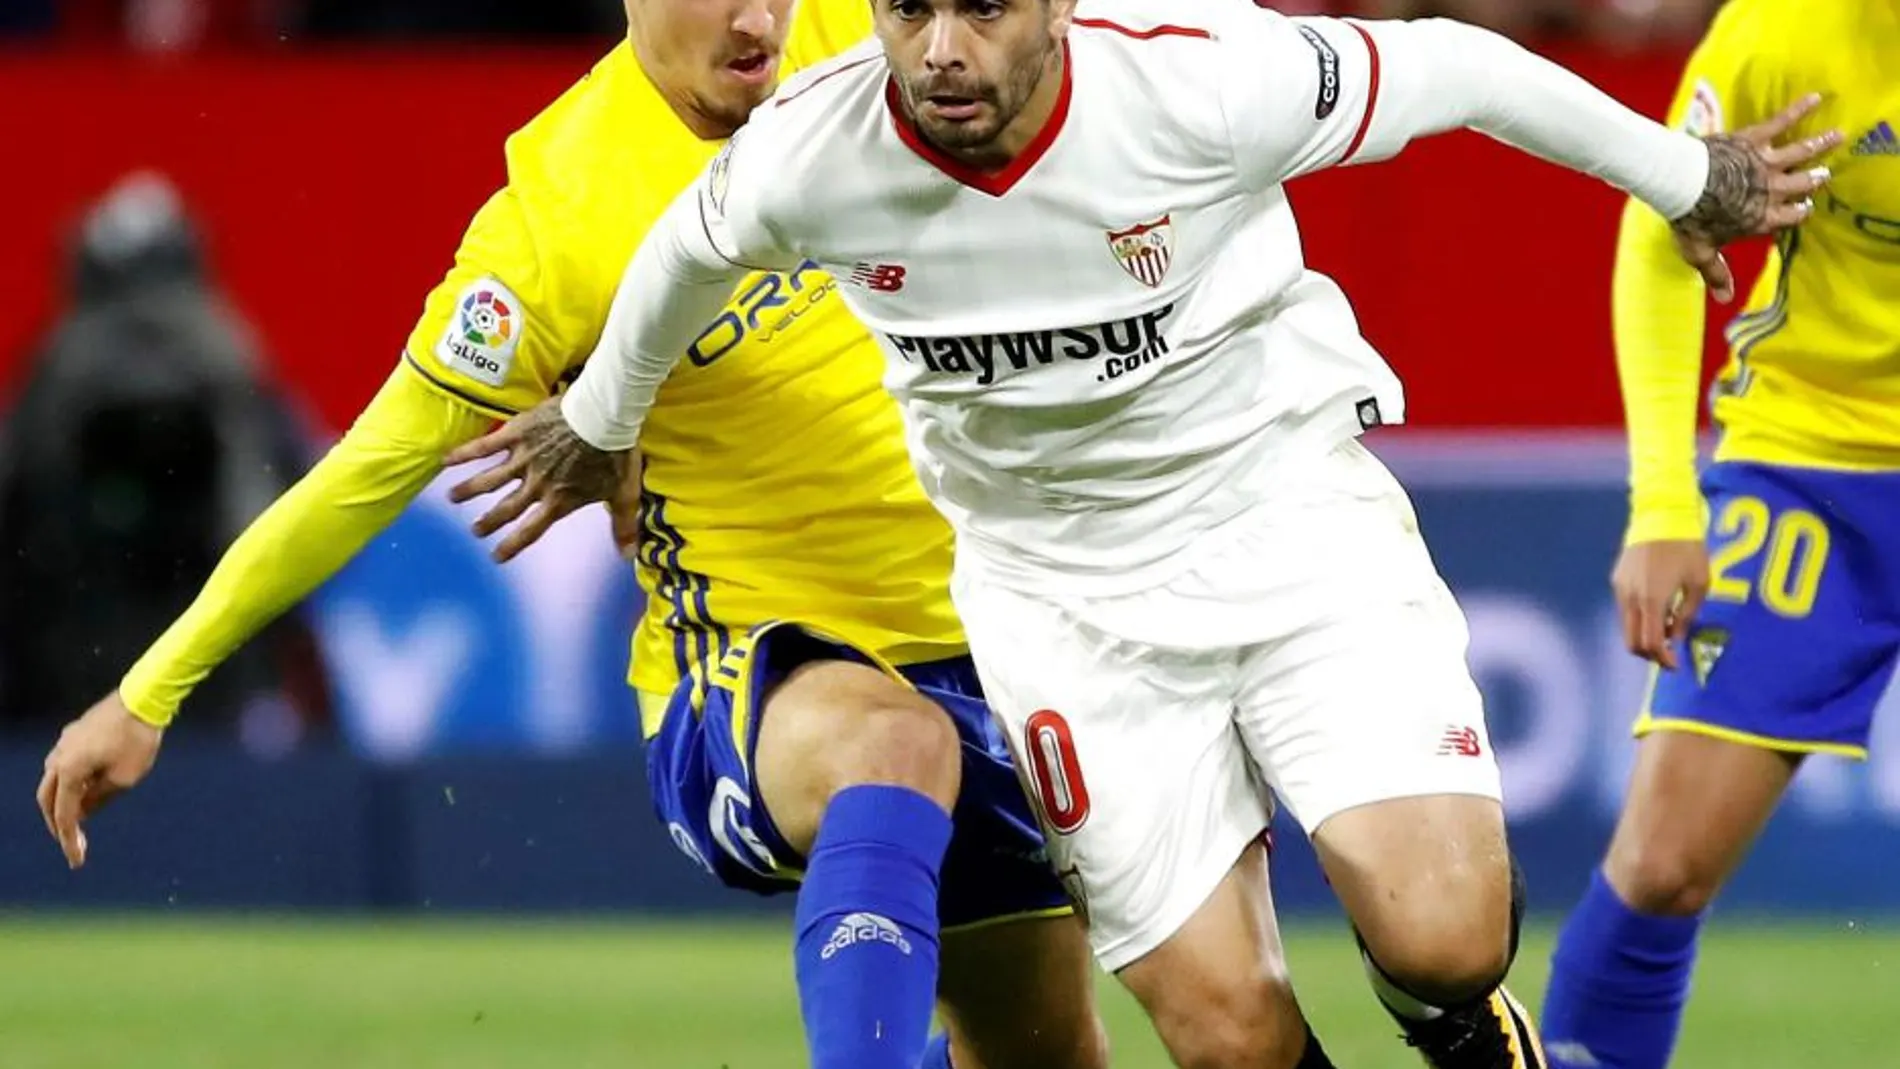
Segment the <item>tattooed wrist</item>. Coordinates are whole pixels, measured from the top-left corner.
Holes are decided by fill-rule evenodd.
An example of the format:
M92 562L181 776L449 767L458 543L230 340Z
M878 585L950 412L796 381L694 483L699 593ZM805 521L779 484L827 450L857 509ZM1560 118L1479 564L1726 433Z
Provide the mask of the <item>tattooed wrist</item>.
M1763 230L1770 205L1767 170L1751 143L1727 135L1717 135L1704 138L1709 154L1709 172L1703 193L1689 213L1676 221L1675 227L1687 235L1719 246Z
M619 464L615 454L597 449L578 436L565 422L556 410L549 410L546 415L533 420L524 429L523 440L547 486L586 500L605 500L617 487L620 476Z

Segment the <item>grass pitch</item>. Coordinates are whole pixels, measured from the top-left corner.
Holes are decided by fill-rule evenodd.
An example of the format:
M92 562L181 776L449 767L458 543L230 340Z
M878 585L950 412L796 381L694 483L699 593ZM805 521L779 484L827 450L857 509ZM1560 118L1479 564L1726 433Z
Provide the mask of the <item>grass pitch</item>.
M146 1069L606 1069L795 1069L804 1065L785 931L778 925L499 922L483 921L370 922L282 919L14 918L0 919L0 1065L8 1069L73 1069L133 1065ZM1708 939L1678 1064L1686 1069L1886 1069L1900 1063L1900 929L1846 926L1753 927L1725 918ZM1341 1069L1418 1069L1365 989L1349 938L1329 925L1310 925L1289 931L1289 952L1300 997ZM1106 979L1102 990L1118 1068L1163 1069L1168 1064L1132 1000ZM1528 941L1511 984L1534 1009L1541 997L1550 933L1539 930Z

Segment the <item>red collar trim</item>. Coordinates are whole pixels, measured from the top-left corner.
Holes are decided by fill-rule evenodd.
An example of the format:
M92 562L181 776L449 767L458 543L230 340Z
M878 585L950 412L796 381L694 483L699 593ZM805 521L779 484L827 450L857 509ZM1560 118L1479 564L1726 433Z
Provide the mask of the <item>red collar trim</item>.
M1062 80L1053 110L1043 126L1019 154L1001 169L986 171L970 166L945 153L927 141L905 113L894 78L887 79L885 95L888 110L899 137L913 153L959 183L994 197L1002 197L1047 153L1066 122L1072 97L1072 61L1067 40L1063 42Z

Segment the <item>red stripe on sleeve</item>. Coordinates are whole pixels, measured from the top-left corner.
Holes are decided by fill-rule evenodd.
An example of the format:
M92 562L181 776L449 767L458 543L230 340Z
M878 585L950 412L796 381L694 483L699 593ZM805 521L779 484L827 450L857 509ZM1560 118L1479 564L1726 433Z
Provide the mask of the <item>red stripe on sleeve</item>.
M1365 29L1356 23L1346 22L1350 27L1358 33L1365 43L1370 60L1367 93L1368 99L1361 121L1340 162L1344 164L1352 159L1362 146L1370 127L1377 101L1380 85L1381 68L1379 51L1373 39Z
M1204 29L1168 24L1159 25L1144 29L1137 29L1106 19L1083 17L1075 17L1071 20L1073 25L1087 28L1108 30L1136 40L1152 40L1157 38L1173 36L1203 39L1212 39L1212 34Z

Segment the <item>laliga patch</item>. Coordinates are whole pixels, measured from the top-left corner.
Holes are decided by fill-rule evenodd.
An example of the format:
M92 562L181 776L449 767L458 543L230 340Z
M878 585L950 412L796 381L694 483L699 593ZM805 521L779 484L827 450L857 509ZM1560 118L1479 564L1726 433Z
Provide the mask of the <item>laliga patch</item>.
M1692 665L1699 686L1706 687L1710 676L1726 648L1730 635L1725 628L1708 627L1699 629L1691 634L1688 642Z
M1693 88L1684 122L1685 131L1697 137L1704 137L1723 132L1724 122L1720 101L1715 89L1707 80L1698 79Z
M449 369L475 381L496 387L502 386L507 378L526 322L521 302L505 285L492 278L483 278L469 285L458 295L443 336L435 348L436 357Z
M1324 120L1332 114L1336 107L1340 94L1340 58L1338 53L1324 37L1308 26L1302 25L1297 29L1317 54L1318 60L1319 86L1315 107L1315 120Z

